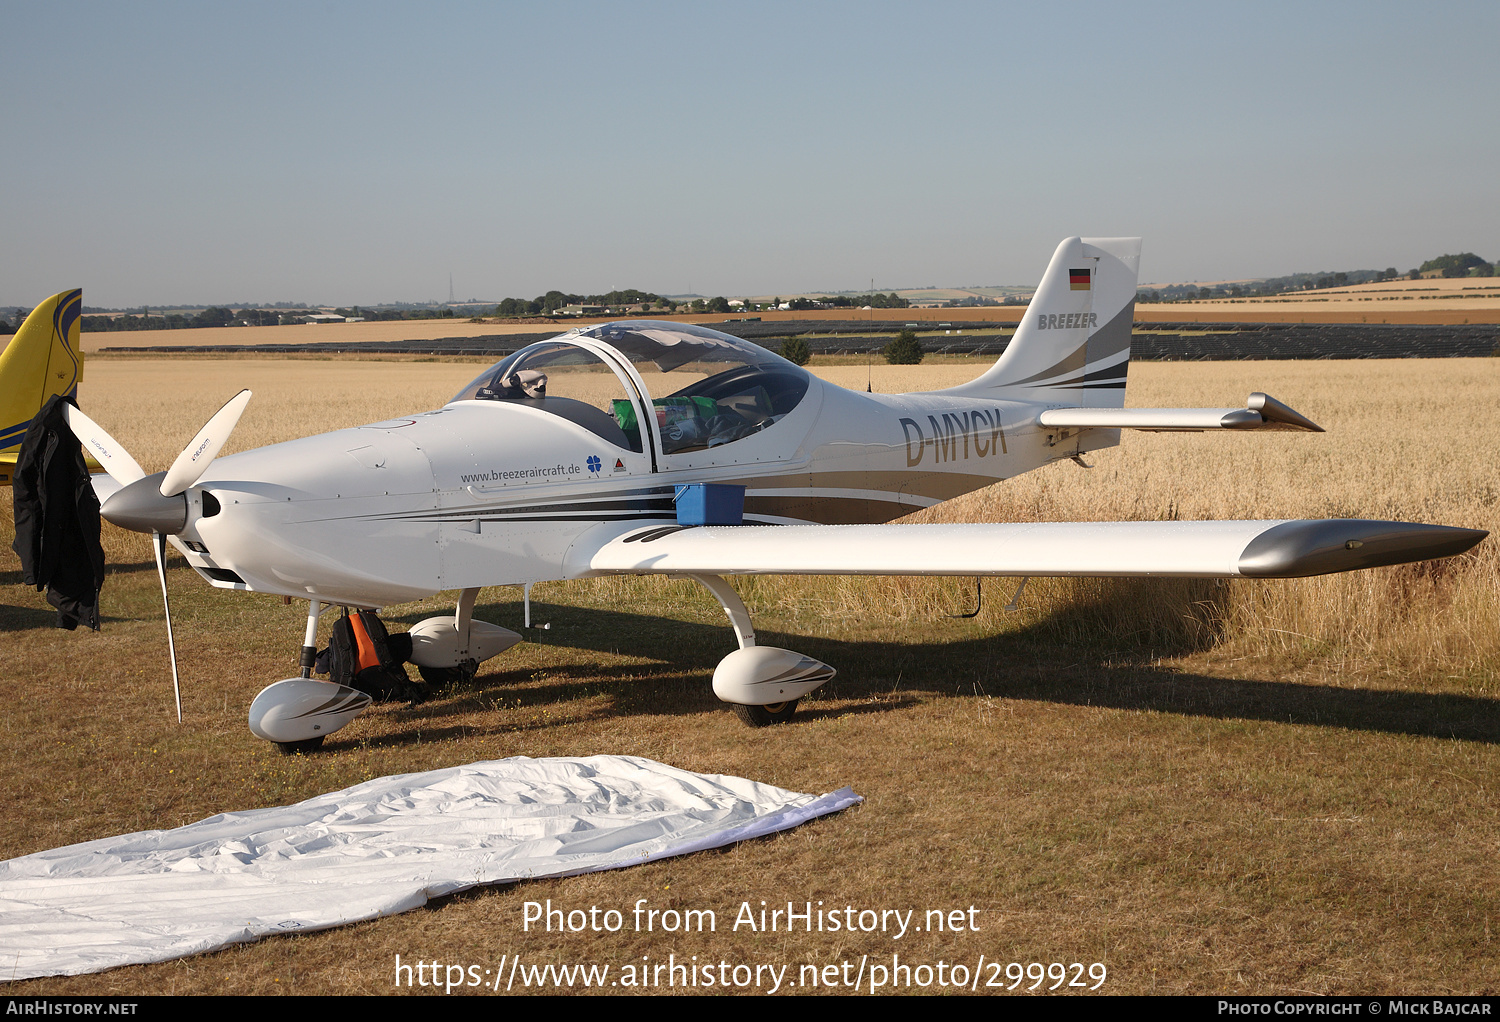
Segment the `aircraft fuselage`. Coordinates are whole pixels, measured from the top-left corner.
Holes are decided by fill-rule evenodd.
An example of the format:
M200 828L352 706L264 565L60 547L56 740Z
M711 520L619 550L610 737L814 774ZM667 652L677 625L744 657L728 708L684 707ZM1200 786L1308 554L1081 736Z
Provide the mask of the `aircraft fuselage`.
M738 442L686 453L622 449L575 423L535 408L498 401L459 400L440 409L219 458L189 495L189 523L176 540L191 564L216 586L377 607L446 590L577 577L567 553L579 535L602 524L675 520L675 488L688 483L732 483L746 486L744 520L756 524L866 524L886 521L1081 451L1079 440L1036 425L1040 405L943 393L890 395L857 393L813 378L797 407L769 427ZM1114 430L1086 432L1085 450L1117 443Z

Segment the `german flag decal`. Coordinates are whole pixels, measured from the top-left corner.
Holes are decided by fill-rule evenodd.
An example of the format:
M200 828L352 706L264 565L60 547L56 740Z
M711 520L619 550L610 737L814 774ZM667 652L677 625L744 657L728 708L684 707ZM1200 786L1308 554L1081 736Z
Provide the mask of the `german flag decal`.
M1070 289L1075 291L1091 289L1091 280L1089 268L1074 268L1069 270L1070 278Z

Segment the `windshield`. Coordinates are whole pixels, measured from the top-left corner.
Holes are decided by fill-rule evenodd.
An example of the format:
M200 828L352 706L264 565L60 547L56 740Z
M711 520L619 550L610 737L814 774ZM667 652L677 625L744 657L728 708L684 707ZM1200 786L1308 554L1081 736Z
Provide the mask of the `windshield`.
M486 370L456 395L453 401L470 400L500 401L534 408L569 420L613 444L639 453L643 450L638 430L628 434L618 419L619 407L634 408L627 389L616 372L591 350L561 339L530 344Z
M626 321L580 329L524 348L488 369L455 396L454 400L493 400L525 403L567 417L617 445L640 452L643 448L636 405L613 372L594 353L572 341L580 338L605 344L632 363L650 395L655 424L665 455L702 450L743 439L778 422L802 400L808 390L809 376L802 368L750 342L698 326L656 321Z

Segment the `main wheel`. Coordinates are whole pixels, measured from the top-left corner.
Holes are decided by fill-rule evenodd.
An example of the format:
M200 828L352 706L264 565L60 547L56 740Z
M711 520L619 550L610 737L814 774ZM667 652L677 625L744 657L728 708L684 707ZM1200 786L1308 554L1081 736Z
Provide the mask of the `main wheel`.
M275 743L283 755L290 755L315 751L323 745L326 735L320 735L313 738L297 741Z
M751 727L764 727L787 722L794 716L799 700L794 699L779 703L758 706L752 705L734 704L734 711L742 722Z
M472 681L476 674L478 663L474 660L467 660L462 664L454 667L434 668L417 665L417 669L424 682L435 687L458 684L466 684Z

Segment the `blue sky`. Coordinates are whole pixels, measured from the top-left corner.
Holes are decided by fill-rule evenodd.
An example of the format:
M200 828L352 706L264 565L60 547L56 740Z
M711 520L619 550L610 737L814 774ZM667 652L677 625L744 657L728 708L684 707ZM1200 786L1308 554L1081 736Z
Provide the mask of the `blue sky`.
M459 299L634 287L666 293L730 294L1036 282L1055 243L1067 235L1144 235L1143 280L1214 279L1393 265L1403 270L1444 251L1500 258L1500 129L1495 114L1500 5L1344 4L430 3L1 3L0 134L4 147L0 304L33 304L64 287L83 286L88 305L293 301L345 304L446 299L450 271Z

